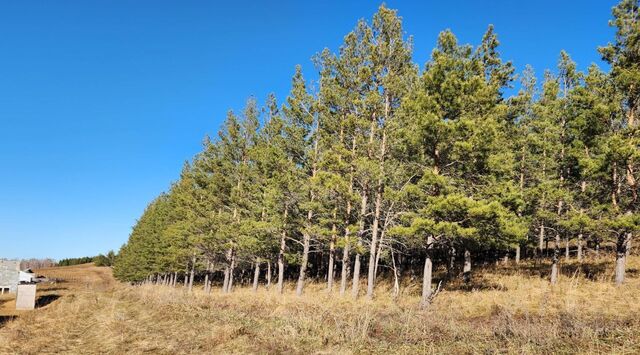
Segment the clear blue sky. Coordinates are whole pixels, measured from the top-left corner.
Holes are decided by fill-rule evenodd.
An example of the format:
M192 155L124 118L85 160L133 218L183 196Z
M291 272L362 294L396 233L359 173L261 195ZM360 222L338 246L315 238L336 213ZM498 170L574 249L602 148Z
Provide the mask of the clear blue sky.
M64 1L26 1L0 0L0 257L68 257L92 255L121 247L147 203L178 177L182 163L198 152L204 134L215 134L228 109L239 109L250 94L262 101L270 91L282 99L286 95L295 64L302 64L308 77L314 77L310 57L325 47L336 49L359 18L371 18L380 1L228 1ZM544 68L555 67L560 49L566 49L584 70L591 62L601 63L595 48L609 41L614 34L607 24L614 1L605 0L541 1L412 1L390 0L385 4L400 11L407 33L415 36L415 61L421 65L428 59L439 31L450 27L462 42L477 43L489 23L494 24L502 42L502 57L513 60L519 72L528 62L541 74Z

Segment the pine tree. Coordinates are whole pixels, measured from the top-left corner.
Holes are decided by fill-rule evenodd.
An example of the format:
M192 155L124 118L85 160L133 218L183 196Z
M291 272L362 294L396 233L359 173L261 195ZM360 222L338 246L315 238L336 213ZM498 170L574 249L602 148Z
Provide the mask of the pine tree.
M621 111L612 130L609 142L611 154L613 184L618 180L622 169L626 182L626 188L624 192L629 197L616 193L618 188L612 189L612 201L614 212L620 220L627 221L627 217L622 215L633 214L637 212L637 187L638 141L637 117L640 111L640 8L638 0L623 0L612 9L614 19L610 21L610 25L616 28L615 42L599 49L603 57L612 67L611 77L620 96ZM626 253L633 233L630 229L626 234L619 232L617 237L616 268L616 284L620 285L624 281ZM625 225L622 222L615 225Z
M286 130L286 137L289 144L287 149L295 166L302 170L302 178L307 180L303 186L307 186L306 198L298 203L298 207L307 212L303 217L302 238L301 242L303 249L300 264L300 270L296 290L298 297L302 294L305 281L312 238L315 237L313 229L315 204L317 191L313 186L309 186L317 174L319 149L319 138L320 122L316 110L315 98L307 91L305 80L299 65L292 80L291 92L287 100L287 104L283 110L288 122Z
M250 284L256 293L266 265L265 286L271 286L273 262L277 263L277 292L283 294L285 279L297 279L296 294L301 295L309 278L326 276L327 292L334 292L336 271L340 269L340 295L346 294L350 275L352 297L359 297L361 267L367 266L367 298L373 298L377 277L392 274L394 296L399 295L400 279L406 271L415 272L418 258L423 278L421 305L427 306L434 297L433 269L446 265L447 279L455 276L456 263L463 255L462 278L470 282L473 262L506 260L515 249L516 262L531 248L538 262L551 251L551 282L559 281L561 246L567 259L575 242L578 261L583 261L586 241L594 242L597 255L601 241L616 242L616 284L622 283L632 236L638 232L637 174L640 155L637 122L640 99L639 13L637 0L622 0L613 11L616 40L599 50L612 69L607 73L593 65L581 74L568 54L562 50L556 72L546 71L540 88L530 66L524 70L518 94L506 98L515 76L513 64L501 58L498 36L490 25L477 46L460 44L451 31L442 31L428 61L421 70L412 61L413 46L396 11L381 5L370 22L360 20L335 54L326 48L313 59L320 75L315 88L308 85L299 66L295 70L289 95L282 107L271 94L262 109L252 97L240 115L230 111L216 139L205 138L202 151L185 164L177 181L148 205L117 256L99 257L100 263L114 260L114 275L124 281L175 286L181 276L188 291L203 279L206 293L221 274L222 292L229 293L237 283Z

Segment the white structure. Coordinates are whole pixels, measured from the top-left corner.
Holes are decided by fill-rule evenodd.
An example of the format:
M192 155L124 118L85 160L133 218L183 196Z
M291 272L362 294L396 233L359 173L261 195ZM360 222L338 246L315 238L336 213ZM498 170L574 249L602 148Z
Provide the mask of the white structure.
M16 260L10 260L0 259L0 295L9 292L14 293L17 291L17 287L20 281L20 261Z
M27 270L20 271L19 274L19 282L22 283L29 283L33 282L36 277L36 276L32 271L31 269L25 269Z
M17 286L16 310L32 310L35 308L36 294L36 284L22 284Z

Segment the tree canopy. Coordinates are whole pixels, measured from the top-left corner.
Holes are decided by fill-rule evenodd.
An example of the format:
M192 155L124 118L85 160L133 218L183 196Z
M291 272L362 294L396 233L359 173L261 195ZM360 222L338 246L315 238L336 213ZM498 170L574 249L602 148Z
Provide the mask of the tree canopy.
M340 274L340 293L344 295L351 277L351 293L358 297L361 271L366 265L366 295L371 299L378 274L398 276L424 264L425 301L431 292L431 266L433 262L456 271L457 260L464 260L464 274L470 273L473 260L497 260L507 256L544 258L553 244L551 282L556 282L560 248L564 240L568 257L571 243L580 259L587 245L613 244L619 265L615 280L623 282L624 257L638 226L637 174L640 157L637 119L640 106L640 18L637 0L622 0L613 10L610 25L616 29L615 39L598 50L611 68L607 73L594 64L582 73L566 51L559 52L557 68L545 71L540 82L529 65L518 74L512 63L500 56L500 42L493 26L489 26L477 45L461 44L450 30L442 31L428 61L422 65L413 62L414 42L404 31L398 12L381 5L371 21L360 20L335 53L325 49L313 57L319 80L308 83L299 65L294 71L289 95L280 103L270 94L263 108L251 97L241 113L229 112L216 138L205 138L202 151L184 166L179 180L149 204L116 257L114 273L121 280L139 282L160 277L169 278L174 285L179 274L192 279L205 276L205 287L219 279L224 292L231 292L235 279L245 283L253 270L254 289L266 265L266 284L271 285L272 265L277 265L278 289L281 293L285 279L297 279L297 293L302 294L307 278L324 279L332 292L335 275ZM504 94L514 87L520 89L510 97Z

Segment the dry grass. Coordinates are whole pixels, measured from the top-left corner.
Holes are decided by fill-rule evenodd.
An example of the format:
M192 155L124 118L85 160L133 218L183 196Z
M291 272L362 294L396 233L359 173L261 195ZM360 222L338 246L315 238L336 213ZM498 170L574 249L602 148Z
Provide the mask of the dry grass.
M602 353L640 354L640 280L637 276L640 258L632 257L629 264L630 276L626 285L617 289L610 281L612 265L589 264L600 272L593 277L576 264L565 265L565 275L554 288L537 275L538 269L533 265L524 265L518 268L488 268L476 274L476 285L486 285L478 290L467 290L461 285L449 284L428 310L418 310L418 284L403 288L403 294L395 302L389 297L387 284L378 286L376 300L372 302L327 295L322 284L310 285L303 298L296 298L290 289L283 297L264 289L255 294L249 288L239 288L231 295L195 293L189 296L183 290L152 286L133 287L111 283L108 269L86 267L86 272L77 269L78 276L87 275L92 281L70 283L60 299L45 308L26 314L0 328L0 352L16 352L28 354L59 352L84 354L91 353L352 353Z
M43 275L55 281L39 284L37 288L36 308L41 309L47 308L50 304L62 297L69 295L77 295L84 292L94 293L103 291L111 288L115 283L109 268L96 267L91 264L85 264L76 266L64 267L58 267L35 270L38 275ZM5 294L0 296L0 328L8 321L18 318L27 317L31 315L32 311L19 311L15 310L15 294Z

